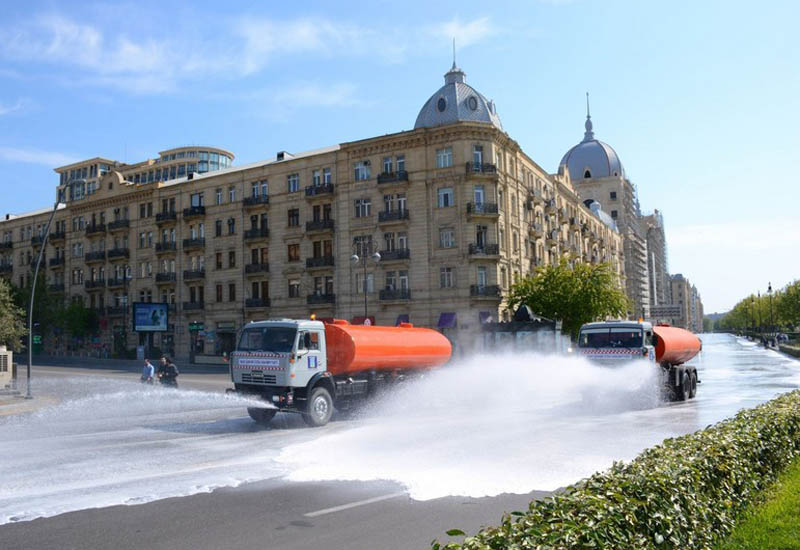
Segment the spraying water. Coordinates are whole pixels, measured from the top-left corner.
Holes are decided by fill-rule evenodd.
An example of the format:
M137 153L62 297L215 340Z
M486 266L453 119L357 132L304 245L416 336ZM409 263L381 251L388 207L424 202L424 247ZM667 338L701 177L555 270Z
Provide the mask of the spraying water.
M167 389L99 377L40 379L41 393L59 396L60 403L28 416L0 418L0 454L5 468L0 479L0 524L88 508L137 503L203 492L256 480L392 480L401 483L416 500L455 495L476 497L554 489L574 482L672 436L692 432L800 385L800 362L727 335L703 336L704 351L695 361L701 381L697 398L685 403L660 403L655 369L647 363L632 362L616 368L598 367L581 358L522 354L475 357L395 388L355 417L341 418L322 428L308 430L297 416L279 413L268 430L252 422L246 414L247 406L266 406L263 402L215 393Z

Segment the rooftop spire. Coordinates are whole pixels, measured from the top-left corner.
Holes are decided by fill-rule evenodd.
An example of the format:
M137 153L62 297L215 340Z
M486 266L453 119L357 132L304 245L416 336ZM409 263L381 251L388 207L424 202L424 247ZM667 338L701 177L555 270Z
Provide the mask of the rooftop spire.
M450 70L454 70L457 68L456 59L456 50L455 37L453 37L453 62L452 69Z
M594 140L593 126L591 120L589 100L589 95L586 91L586 106L587 112L585 126L584 142Z
M453 63L451 68L445 75L445 82L446 84L458 82L463 83L465 82L465 73L457 66L456 61L456 51L455 36L453 39Z

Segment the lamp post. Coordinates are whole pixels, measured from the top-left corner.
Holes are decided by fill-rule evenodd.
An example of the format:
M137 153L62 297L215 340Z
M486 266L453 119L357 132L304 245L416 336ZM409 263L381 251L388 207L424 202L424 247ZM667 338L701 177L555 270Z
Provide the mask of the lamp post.
M760 335L763 335L763 327L760 309L760 303L761 305L760 296L760 289L757 293L756 309L757 321L758 330Z
M368 258L370 258L374 261L376 265L381 261L381 255L376 251L371 256L367 257L368 251L363 249L364 255L360 257L358 254L353 254L350 259L353 266L357 266L360 262L362 264L364 276L363 281L364 303L364 315L365 323L368 318L368 301L367 288L368 290L367 281L367 270Z
M755 297L751 295L751 313L752 317L751 321L752 325L752 331L754 335L756 331L755 323L756 325L755 303Z
M773 316L772 301L772 291L771 282L769 282L767 291L769 296L770 318L770 332L771 332L775 331L774 324Z
M61 203L57 200L54 206L47 224L44 233L35 268L31 289L31 294L28 312L28 349L27 372L27 386L25 399L32 399L31 386L32 347L33 331L33 310L35 295L36 284L40 267L46 246L50 231L51 225L57 210Z

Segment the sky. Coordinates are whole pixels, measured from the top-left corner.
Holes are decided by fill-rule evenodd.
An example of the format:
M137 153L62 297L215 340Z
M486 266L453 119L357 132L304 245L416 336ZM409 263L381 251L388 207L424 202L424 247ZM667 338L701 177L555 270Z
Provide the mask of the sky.
M496 103L504 128L540 166L554 173L563 154L583 137L586 91L590 93L595 136L617 150L629 178L637 185L642 211L660 210L665 218L670 273L683 273L699 288L707 312L727 310L745 295L780 287L800 277L800 220L794 200L800 165L800 42L795 38L800 2L531 0L519 2L293 2L191 2L4 2L0 31L0 190L5 191L1 214L26 212L52 203L57 182L53 167L98 156L130 163L156 157L160 150L191 144L213 145L235 152L237 165L270 158L279 150L295 152L411 129L421 106L440 86L452 62L452 38L456 39L458 65L467 73L467 82Z

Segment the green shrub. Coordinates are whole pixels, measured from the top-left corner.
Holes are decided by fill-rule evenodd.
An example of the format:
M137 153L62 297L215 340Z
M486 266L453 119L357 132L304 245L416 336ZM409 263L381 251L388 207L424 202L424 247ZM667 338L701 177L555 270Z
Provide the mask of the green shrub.
M443 545L435 541L432 545L433 549L462 550L528 549L551 550L572 548L624 549L712 549L715 543L729 534L737 518L743 510L760 499L761 493L800 452L800 390L785 394L754 409L741 411L734 417L695 433L672 439L645 451L628 464L616 463L607 471L599 473L543 501L532 501L527 512L513 512L503 518L500 526L487 528L459 543Z

